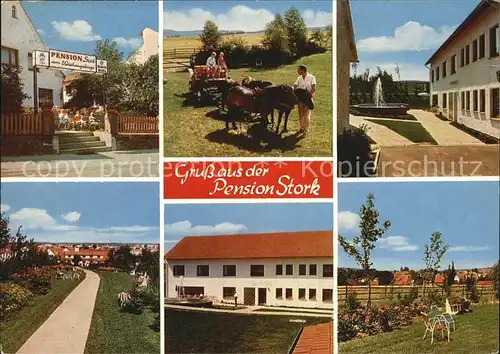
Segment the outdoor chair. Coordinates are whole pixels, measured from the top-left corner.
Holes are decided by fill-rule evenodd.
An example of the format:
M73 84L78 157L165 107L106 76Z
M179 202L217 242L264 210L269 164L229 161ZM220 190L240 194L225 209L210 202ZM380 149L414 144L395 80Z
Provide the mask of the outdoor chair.
M456 322L453 316L460 312L460 307L458 310L454 311L453 310L448 299L446 299L445 306L446 311L442 314L448 326L451 324L453 325L453 329L455 332L456 328Z
M424 339L429 331L431 334L431 345L433 344L434 336L434 331L441 331L442 339L444 339L444 331L447 330L448 343L450 340L449 328L444 320L441 315L436 316L432 318L429 317L429 315L422 312L421 315L426 330L422 339Z
M262 68L262 60L261 58L257 58L255 63L255 67L258 68Z

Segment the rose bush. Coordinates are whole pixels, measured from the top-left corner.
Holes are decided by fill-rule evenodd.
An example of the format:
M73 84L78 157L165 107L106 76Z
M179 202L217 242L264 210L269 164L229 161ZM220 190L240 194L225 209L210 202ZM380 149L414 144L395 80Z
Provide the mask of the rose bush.
M31 268L22 272L13 274L12 278L14 282L23 286L30 291L35 294L45 294L51 289L52 285L52 275L50 270L45 268Z
M422 303L414 303L409 305L387 305L389 306L376 305L371 308L360 307L353 312L351 309L343 311L339 314L338 325L338 335L339 341L346 341L354 338L367 336L389 331L406 326L411 325L413 318L417 316L422 312L429 313L429 307Z

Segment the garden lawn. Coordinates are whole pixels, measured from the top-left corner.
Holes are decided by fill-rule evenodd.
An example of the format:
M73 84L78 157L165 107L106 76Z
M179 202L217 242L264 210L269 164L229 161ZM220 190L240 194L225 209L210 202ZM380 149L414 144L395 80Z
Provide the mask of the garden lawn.
M7 353L15 353L44 322L52 313L64 300L85 278L84 272L83 275L79 280L66 280L53 278L52 283L52 289L45 295L36 296L33 300L33 302L16 313L8 320L0 324L0 342L3 346L3 351Z
M117 295L122 291L129 292L133 284L133 277L126 273L117 273L101 271L96 271L101 279L91 324L91 326L85 349L85 353L154 353L156 354L160 352L160 334L151 328L156 315L147 309L139 315L121 311L117 299Z
M384 126L403 136L409 140L415 143L429 143L433 145L437 145L437 142L433 138L431 134L419 123L408 121L400 120L402 121L393 120L371 119L365 119L373 123L379 124Z
M328 157L332 156L333 115L332 110L332 53L328 52L302 58L296 63L275 69L237 69L230 72L232 78L240 82L245 76L251 76L256 79L270 81L276 84L286 84L293 85L297 77L297 66L302 63L307 65L309 72L316 76L318 88L315 97L316 108L312 112L309 136L299 140L295 134L299 127L297 107L290 115L288 127L289 132L278 137L274 132L261 130L258 123L240 124L247 133L241 133L235 130L225 131L225 118L220 117L215 103L211 103L207 106L196 107L187 99L189 76L188 72L166 73L164 89L164 108L165 112L164 129L164 153L166 157L226 157L287 156L313 156ZM275 125L277 122L277 115L275 111Z
M425 328L421 320L416 319L414 325L390 332L348 341L339 344L339 353L345 354L349 353L378 354L383 353L400 354L457 354L464 353L485 354L496 353L499 349L499 305L494 303L489 305L477 305L472 307L473 312L465 315L456 315L456 332L451 332L449 344L446 339L441 341L441 334L438 333L433 345L430 344L430 338L429 334L422 340Z
M247 315L188 311L173 309L165 309L165 329L167 353L287 353L295 338L301 326L307 326L331 321L331 318L316 318L310 317L302 318L307 322L303 323L289 322L289 319L300 319L300 316Z

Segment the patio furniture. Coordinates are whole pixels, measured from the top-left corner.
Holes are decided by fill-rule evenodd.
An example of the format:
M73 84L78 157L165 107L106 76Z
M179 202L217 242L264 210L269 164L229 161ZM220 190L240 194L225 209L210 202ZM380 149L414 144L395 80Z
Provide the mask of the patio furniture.
M448 325L446 324L446 320L440 315L433 316L422 312L421 317L424 323L426 329L423 338L424 340L428 332L432 333L431 334L431 344L433 344L434 336L434 331L441 331L442 339L444 339L444 332L446 329L447 333L448 343L450 340L450 333Z
M450 303L448 299L446 299L445 305L446 309L446 313L451 315L455 315L461 311L462 304L461 303L457 303L451 304Z

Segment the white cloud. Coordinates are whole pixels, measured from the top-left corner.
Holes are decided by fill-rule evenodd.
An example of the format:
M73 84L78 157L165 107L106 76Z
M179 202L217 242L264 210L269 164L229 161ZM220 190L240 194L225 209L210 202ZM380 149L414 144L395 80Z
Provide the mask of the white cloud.
M390 74L391 74L394 80L398 80L398 75L396 72L396 67L399 67L399 78L402 80L410 80L429 81L429 72L428 68L423 65L423 63L419 64L404 62L397 63L393 62L382 61L378 62L370 61L360 61L356 71L358 75L362 74L368 69L370 70L370 74L375 74L377 71L377 67L379 67L383 70L385 70ZM351 67L351 75L354 75L355 71Z
M57 21L52 21L51 23L56 32L58 32L61 38L69 40L86 41L90 41L101 40L101 36L93 32L93 27L87 21L83 20L75 20L72 24L64 21L59 22Z
M264 30L266 24L270 22L274 19L274 14L266 9L254 9L241 4L233 7L226 12L216 14L196 7L185 12L173 11L164 11L164 29L179 31L201 30L207 20L214 21L218 26L220 30L240 30L248 32ZM332 24L332 14L324 12L316 12L312 10L305 10L302 15L308 27L318 27Z
M130 48L134 49L139 47L142 43L142 40L139 38L131 38L127 39L123 37L118 37L113 39L113 41L117 43L117 45L121 47Z
M187 220L181 221L171 224L165 224L165 235L172 237L197 236L202 235L238 234L247 231L247 226L240 224L235 224L228 222L221 223L216 225L203 225L193 226L191 222Z
M342 211L338 213L338 227L339 233L343 233L357 229L359 224L359 215L356 213L349 211Z
M22 225L24 230L28 237L40 242L118 242L143 243L159 243L158 227L137 225L127 226L113 226L102 228L83 227L74 225L61 224L46 211L48 210L33 208L24 208L15 212L10 215L11 229L15 230ZM77 212L72 212L61 215L62 219L69 222L76 222L79 218L81 214Z
M418 245L410 244L407 237L399 236L389 236L378 240L377 243L380 248L385 249L389 249L395 251L414 251L418 249Z
M66 221L73 223L78 221L80 219L81 213L74 211L63 214L62 213L61 218Z
M0 209L2 213L5 212L5 213L9 211L12 208L9 205L5 204L1 204L0 207Z
M465 245L462 245L458 246L453 246L449 247L448 251L451 252L476 252L485 251L489 249L489 247L487 246L479 246Z
M370 37L358 40L357 47L360 52L386 52L409 51L418 51L434 49L440 46L451 34L454 30L455 26L451 27L445 26L435 29L426 25L422 25L418 22L412 21L408 21L403 25L395 29L393 36L388 36Z

